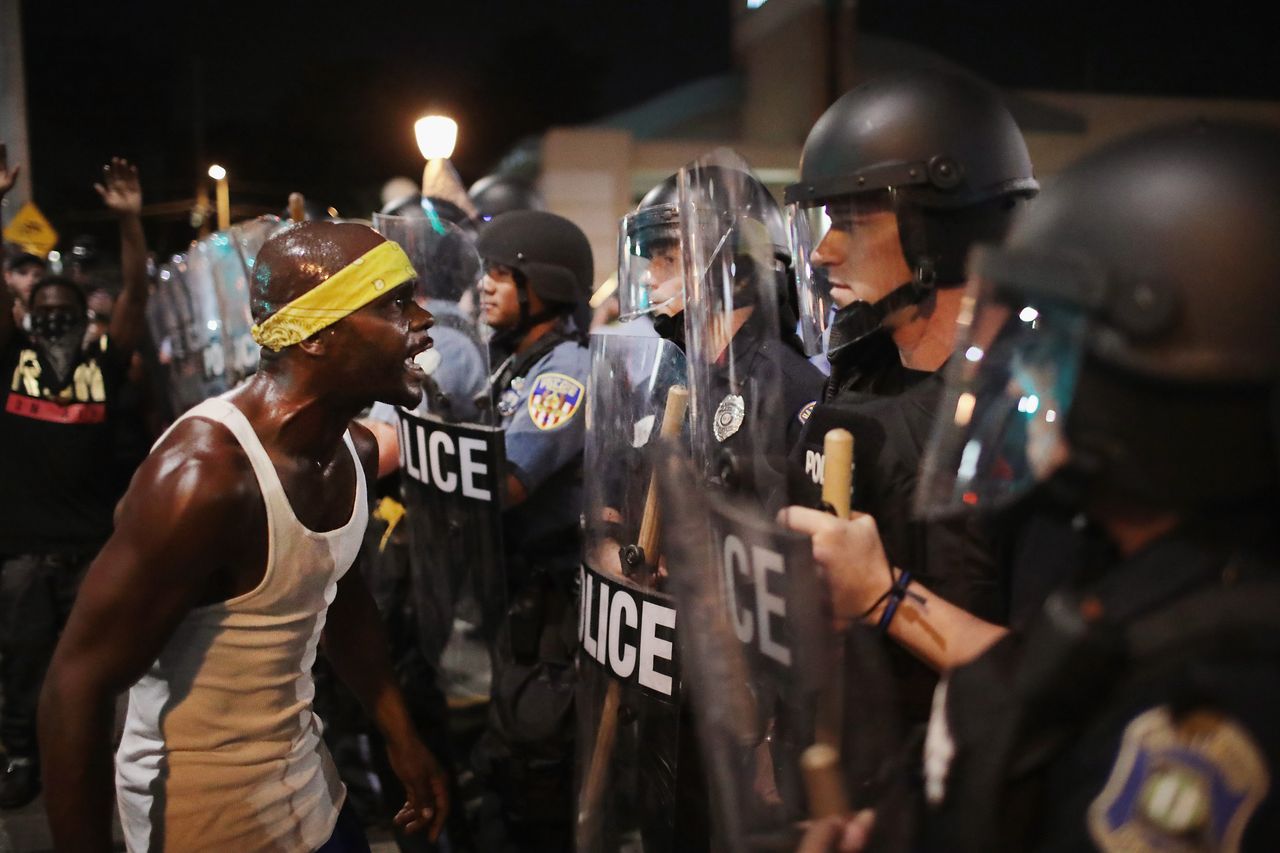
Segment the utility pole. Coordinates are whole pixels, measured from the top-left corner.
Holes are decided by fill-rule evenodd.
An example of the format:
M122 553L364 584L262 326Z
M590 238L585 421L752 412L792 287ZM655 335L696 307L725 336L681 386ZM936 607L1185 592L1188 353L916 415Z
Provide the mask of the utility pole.
M0 216L6 222L26 203L32 200L32 170L27 123L26 100L20 0L0 0L0 139L6 144L9 163L22 165L17 184L4 200L5 210Z

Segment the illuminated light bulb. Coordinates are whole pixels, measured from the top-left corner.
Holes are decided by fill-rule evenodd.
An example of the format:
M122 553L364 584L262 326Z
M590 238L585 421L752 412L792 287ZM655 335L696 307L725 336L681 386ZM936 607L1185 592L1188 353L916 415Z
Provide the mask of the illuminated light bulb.
M454 120L446 116L425 116L416 121L414 127L415 136L422 156L427 160L448 158L452 154L457 141L458 125Z

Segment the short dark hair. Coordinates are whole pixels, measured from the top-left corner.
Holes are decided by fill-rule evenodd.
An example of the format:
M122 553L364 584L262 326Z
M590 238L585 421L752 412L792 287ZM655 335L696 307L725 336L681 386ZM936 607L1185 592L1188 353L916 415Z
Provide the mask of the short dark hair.
M88 310L87 297L82 288L70 279L62 276L55 275L39 278L33 286L28 298L28 305L34 305L36 295L42 290L52 286L61 286L73 291L83 311L87 314Z
M28 265L36 265L43 269L48 267L45 259L38 255L30 252L23 251L19 251L9 255L5 258L4 269L7 271L13 271Z

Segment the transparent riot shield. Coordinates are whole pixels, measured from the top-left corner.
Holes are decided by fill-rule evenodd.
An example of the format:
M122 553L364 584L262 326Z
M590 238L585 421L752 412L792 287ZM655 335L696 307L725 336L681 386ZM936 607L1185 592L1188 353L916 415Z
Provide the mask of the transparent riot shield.
M148 305L148 320L159 357L167 372L167 393L172 411L176 416L202 401L228 390L225 343L216 286L205 255L194 252L194 243L190 252L174 257L159 268L155 293Z
M507 473L503 432L485 420L495 409L488 397L488 337L476 311L475 290L482 269L470 235L443 220L374 214L374 228L403 247L418 274L417 297L433 315L432 348L417 358L426 375L423 400L415 411L400 410L398 423L402 495L409 534L409 561L419 646L427 660L439 663L442 686L452 703L466 705L484 701L489 696L492 651L507 606L501 501Z
M176 255L159 267L154 288L147 306L148 326L163 373L163 385L157 390L167 401L172 412L181 413L203 399L204 371L199 350L192 339L191 308L184 278L186 260L184 255Z
M665 553L672 591L680 615L684 688L693 703L704 764L711 792L717 849L739 851L794 850L799 838L797 823L809 816L799 759L806 748L818 742L818 708L822 690L831 683L837 635L827 612L825 594L812 561L808 539L779 527L750 497L689 487L694 471L689 462L670 453L661 466Z
M702 478L738 493L753 495L762 505L779 505L785 492L785 457L788 450L788 391L779 323L779 299L786 282L785 268L777 256L777 239L770 232L764 188L741 157L727 149L719 149L681 169L678 176L685 297L685 329L691 386L692 451Z
M682 688L693 704L699 744L711 797L715 851L794 851L799 843L805 820L839 810L872 806L885 811L875 850L906 849L882 844L900 838L905 757L889 751L896 729L891 679L880 643L861 628L846 629L832 620L827 589L814 563L808 538L781 526L748 495L689 487L695 470L681 448L667 446L658 461L666 565L680 620ZM824 749L837 760L828 774L818 779L804 767L812 749Z
M679 813L687 804L676 801L680 741L681 705L675 605L665 587L665 549L660 534L661 511L650 453L663 435L681 441L686 430L687 375L683 353L671 343L653 335L597 334L591 340L591 373L587 387L585 531L580 593L577 710L577 851L679 850Z
M255 372L258 364L260 349L251 332L253 325L250 296L252 266L263 243L283 225L277 217L269 216L243 222L201 240L193 248L194 253L205 257L217 297L228 387L233 387Z
M418 274L418 295L435 320L432 330L433 347L418 360L428 377L424 385L425 411L451 422L478 423L488 419L493 410L487 398L489 368L487 342L490 330L479 319L476 287L482 275L481 261L475 249L473 236L441 218L397 216L374 213L374 228L404 249Z

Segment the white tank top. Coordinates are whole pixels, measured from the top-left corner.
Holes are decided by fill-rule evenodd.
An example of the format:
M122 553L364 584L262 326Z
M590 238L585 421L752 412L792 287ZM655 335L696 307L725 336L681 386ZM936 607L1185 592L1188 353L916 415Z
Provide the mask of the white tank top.
M266 574L256 589L224 602L194 609L185 617L147 673L131 688L123 737L116 756L117 800L128 851L231 851L235 853L314 851L330 837L346 792L321 738L322 724L311 708L315 689L310 671L337 583L356 558L368 520L365 475L349 433L344 437L356 468L356 486L350 519L337 530L321 533L308 529L296 518L273 465L245 415L229 401L216 397L197 406L180 418L200 417L223 424L238 440L251 463L265 503L268 533Z

